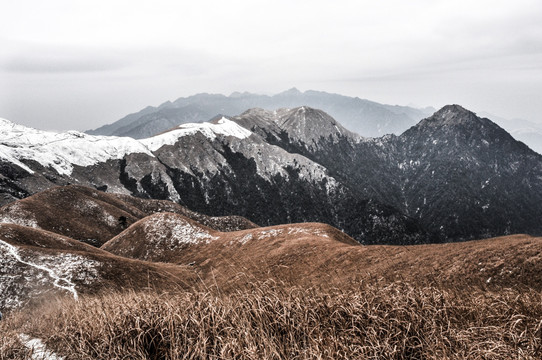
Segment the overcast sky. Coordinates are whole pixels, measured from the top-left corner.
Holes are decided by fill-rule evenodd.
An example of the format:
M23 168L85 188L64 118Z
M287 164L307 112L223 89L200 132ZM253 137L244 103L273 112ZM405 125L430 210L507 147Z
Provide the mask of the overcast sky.
M536 0L435 0L325 1L321 0L225 1L154 1L0 0L0 117L37 128L62 130L69 129L87 130L116 120L141 108L201 92L229 94L234 91L273 94L295 86L302 91L311 89L338 93L393 104L439 107L449 103L457 103L475 111L486 111L506 118L522 118L542 123L542 1Z

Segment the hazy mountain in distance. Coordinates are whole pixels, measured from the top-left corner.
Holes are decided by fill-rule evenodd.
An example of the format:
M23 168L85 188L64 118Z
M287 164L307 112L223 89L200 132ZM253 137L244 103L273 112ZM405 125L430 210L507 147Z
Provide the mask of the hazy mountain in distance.
M178 99L172 102L166 102L156 108L148 107L137 113L131 114L116 122L96 129L87 131L88 134L99 135L129 136L137 139L151 136L183 123L207 121L218 114L223 114L231 116L237 115L251 108L260 108L271 110L282 108L293 108L304 106L320 109L328 113L349 130L366 137L373 137L391 133L399 134L418 121L434 112L432 108L417 109L413 107L381 104L368 100L323 92L310 90L303 92L294 88L272 96L252 94L247 92L241 93L233 93L229 96L214 94L200 94Z
M481 112L482 116L486 117L497 123L510 133L514 138L525 143L527 145L533 150L542 155L542 124L522 119L507 119L485 112Z

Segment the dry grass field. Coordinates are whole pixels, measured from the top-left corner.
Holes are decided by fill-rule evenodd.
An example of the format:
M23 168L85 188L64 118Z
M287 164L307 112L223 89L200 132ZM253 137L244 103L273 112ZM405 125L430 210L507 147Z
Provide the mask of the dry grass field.
M542 296L539 291L524 289L505 289L490 291L473 288L438 288L398 282L386 283L353 283L347 289L287 287L272 280L225 294L216 289L160 294L149 292L126 292L87 297L77 302L71 299L59 299L32 312L16 314L0 324L2 335L0 342L1 359L23 359L30 355L17 338L21 332L44 340L50 349L67 359L540 359L542 355Z
M33 308L11 314L0 323L0 359L24 359L31 355L19 339L21 333L43 340L51 351L68 359L542 359L542 294L539 275L541 239L522 235L463 243L401 247L366 247L339 241L316 243L311 253L306 245L294 252L295 246L284 247L280 242L273 242L276 252L258 253L258 257L266 258L267 266L255 271L256 266L264 263L242 257L232 261L244 261L243 276L234 275L228 252L216 257L212 269L192 265L193 287L168 291L165 285L157 283L154 290L120 290L83 295L78 302L67 296L51 300ZM327 230L326 225L308 224L313 229ZM155 263L157 267L175 267L167 263ZM337 247L335 256L324 253ZM295 261L285 256L285 252L296 257ZM278 258L286 267L277 266ZM307 265L320 257L314 266Z

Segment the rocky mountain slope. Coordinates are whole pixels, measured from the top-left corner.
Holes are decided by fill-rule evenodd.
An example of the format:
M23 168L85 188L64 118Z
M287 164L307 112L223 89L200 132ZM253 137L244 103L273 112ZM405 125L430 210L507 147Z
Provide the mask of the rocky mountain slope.
M488 118L498 124L508 132L516 139L526 144L533 150L542 155L542 124L524 119L508 119L485 112L481 112L480 116Z
M233 116L241 113L247 109L256 107L272 110L280 108L294 108L302 106L307 106L320 109L328 113L350 130L365 136L380 136L391 133L399 134L433 112L432 108L420 109L404 106L394 106L381 104L363 99L310 90L302 92L294 88L272 96L259 95L248 93L234 93L229 96L213 94L199 94L185 98L180 98L172 102L167 102L157 107L148 107L137 113L131 114L115 122L87 132L88 134L99 135L129 136L137 139L149 137L183 123L202 122L207 121L218 114Z
M260 136L223 117L214 123L186 124L151 138L135 141L144 148L117 160L115 152L111 152L109 158L100 163L89 166L73 164L69 174L56 171L48 162L41 163L29 153L13 152L13 146L7 145L2 148L5 154L3 186L6 197L22 197L53 185L74 182L104 190L152 198L173 200L196 211L215 216L239 214L261 225L309 221L323 221L342 229L360 241L368 243L380 242L395 243L422 243L430 240L425 231L412 219L402 214L396 209L372 199L360 197L357 193L329 176L325 167L299 154L289 152L282 148L268 143ZM49 149L41 148L41 157L49 151L65 160L74 154L82 158L86 153L78 154L79 149L62 148L60 152L56 147ZM85 151L92 152L92 144L110 139L85 135L88 147ZM62 151L73 151L63 158Z
M409 216L417 218L424 227L440 238L462 240L522 232L540 234L539 220L541 195L538 189L542 189L542 157L511 136L496 124L457 105L450 105L445 107L400 135L369 139L360 139L338 127L333 131L322 132L317 144L309 134L301 137L295 135L298 130L278 125L287 123L281 118L291 116L280 112L271 112L260 110L251 110L231 119L247 128L259 133L270 142L292 152L296 152L324 166L341 183L358 192L361 197L374 199L393 206ZM319 124L323 118L312 114L313 129L323 128ZM296 124L303 124L305 115L298 109ZM331 125L333 121L325 120Z
M252 109L229 119L221 117L210 123L182 125L156 136L142 140L78 135L77 140L82 145L71 148L67 145L76 134L45 134L39 141L27 138L20 142L6 129L0 148L2 176L0 180L6 202L58 184L76 183L115 193L132 194L142 198L169 199L198 212L214 216L237 214L263 226L300 222L324 222L343 230L361 243L406 244L464 240L518 233L542 234L539 215L542 211L542 157L514 139L496 124L456 105L445 107L398 136L390 135L379 138L363 138L347 130L323 111L305 107L272 111ZM80 158L97 159L86 165ZM4 127L14 129L15 125L4 122Z
M442 233L457 238L471 238L473 231L479 237L484 237L521 232L539 234L542 194L542 157L514 138L490 120L478 117L473 113L456 105L448 106L404 133L395 141L402 177L408 180L402 190L407 213L418 216L427 225L440 223Z

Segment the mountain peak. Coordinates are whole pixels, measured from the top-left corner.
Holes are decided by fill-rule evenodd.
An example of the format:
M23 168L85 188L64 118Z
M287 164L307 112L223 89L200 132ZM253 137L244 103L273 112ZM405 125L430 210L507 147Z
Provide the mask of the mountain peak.
M264 116L269 117L273 116L273 111L264 109L259 107L255 107L246 110L238 116L240 117L245 116Z
M291 137L306 143L312 143L316 144L321 138L327 138L331 136L335 140L339 137L347 137L356 140L360 136L349 131L340 124L332 117L324 111L305 106L301 106L293 109L281 109L276 112L278 116L274 118L275 123L282 129L286 131Z
M457 104L449 104L451 105L446 105L436 112L437 113L449 113L464 114L468 114L472 113L472 112Z
M285 96L292 96L304 94L302 92L295 87L293 87L285 91L278 94L276 95Z
M481 120L475 113L468 110L457 104L447 105L442 108L436 112L428 118L422 120L416 127L426 127L430 128L446 126L450 126L465 125L477 123L481 121Z
M439 154L443 153L443 148L444 144L449 144L454 145L447 149L453 153L460 152L464 154L468 153L471 158L478 148L487 153L489 145L495 148L491 152L505 153L509 155L514 152L521 154L526 154L531 150L524 144L515 140L510 134L489 119L477 116L476 114L458 105L447 105L428 118L421 121L415 126L405 132L401 136L408 142L421 142L425 144L439 144Z
M474 120L478 118L475 113L468 110L457 104L453 104L451 105L447 105L442 108L435 113L432 117L445 123L445 124L460 123Z

